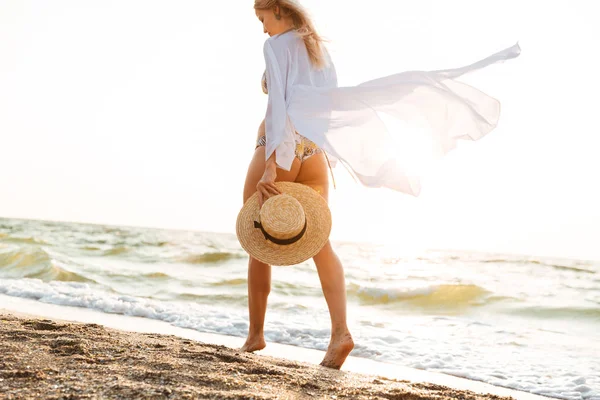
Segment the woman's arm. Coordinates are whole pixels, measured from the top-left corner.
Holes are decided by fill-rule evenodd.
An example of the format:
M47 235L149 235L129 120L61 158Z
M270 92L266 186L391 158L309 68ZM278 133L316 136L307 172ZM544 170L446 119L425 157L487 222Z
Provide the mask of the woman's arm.
M267 83L269 88L267 107L265 118L266 137L265 160L269 159L277 149L276 163L278 167L290 171L294 158L295 140L294 130L287 113L287 102L286 95L290 90L290 86L295 76L292 69L292 52L289 47L291 43L287 37L267 39L263 48L265 58Z
M270 157L266 160L264 173L257 185L257 191L258 195L259 205L261 208L264 201L273 195L276 195L281 193L275 185L275 181L277 176L276 151L274 151Z
M258 195L259 205L262 207L263 202L273 194L280 194L279 190L275 187L274 183L277 176L276 151L274 151L270 157L265 161L265 170L262 177L256 187ZM266 119L263 120L258 129L257 136L257 140L266 134L265 123Z
M278 167L289 171L294 158L295 140L294 133L287 114L286 95L291 74L290 68L291 62L291 55L287 42L273 42L267 39L263 48L266 67L266 77L269 89L266 116L259 130L259 134L263 128L266 137L265 154L265 171L257 186L258 199L261 208L264 200L273 195L281 194L275 185Z

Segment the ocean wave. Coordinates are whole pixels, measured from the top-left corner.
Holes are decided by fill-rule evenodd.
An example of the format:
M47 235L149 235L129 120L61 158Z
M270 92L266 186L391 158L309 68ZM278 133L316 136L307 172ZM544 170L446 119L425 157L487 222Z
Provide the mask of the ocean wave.
M167 241L158 241L154 242L148 241L143 241L139 244L143 246L162 247L170 245L171 245L171 242Z
M116 271L101 271L99 274L110 279L111 281L123 283L123 282L144 283L146 279L152 281L174 279L171 275L161 272L155 272L141 273L138 271L123 271L120 270Z
M273 292L287 296L314 297L319 297L323 295L321 287L317 286L310 286L302 284L298 282L288 282L281 280L274 280L271 285L272 285L272 290Z
M498 259L489 259L477 260L477 262L484 263L493 263L500 264L504 263L513 264L528 264L537 265L545 267L549 267L558 270L578 272L594 274L598 271L592 269L586 268L579 264L571 265L566 265L551 263L533 259L504 259L500 258Z
M169 278L171 277L167 274L160 272L155 272L151 273L143 274L144 279L145 278L154 279L164 279Z
M45 281L80 282L94 282L93 280L75 272L69 270L67 265L51 256L49 252L40 247L25 247L23 248L10 248L0 251L0 277L15 279L20 278L36 278Z
M144 298L107 292L101 290L86 283L72 282L44 282L38 279L0 279L0 294L36 300L46 303L90 309L108 313L147 318L164 321L183 328L196 329L200 331L242 336L246 335L248 326L245 308L240 308L241 312L236 312L234 308L224 310L210 307L210 304L196 304L192 302L183 303ZM190 294L191 299L195 296Z
M210 253L192 254L179 259L178 260L185 263L191 264L195 264L216 263L230 260L235 259L240 259L246 256L239 253L223 252L212 252Z
M525 316L530 317L534 317L540 319L556 319L560 320L569 319L585 319L593 321L600 322L600 308L596 307L553 307L536 306L532 307L528 307L510 308L503 311L509 314Z
M98 251L103 250L99 247L95 246L83 246L79 248L80 250L91 251Z
M229 293L209 294L186 293L177 294L174 298L178 300L187 301L198 302L211 304L216 303L224 303L229 305L236 304L240 305L247 303L247 297L246 293L240 294Z
M230 286L246 285L247 281L247 279L243 278L233 278L235 279L230 279L222 280L215 282L209 283L210 286L218 287L225 286L229 287Z
M112 234L104 233L101 235L86 235L79 238L78 243L84 246L87 245L93 247L97 247L97 245L108 245L114 248L124 247L131 248L156 247L164 247L172 244L171 242L164 240L149 240L137 234L122 234L114 233Z
M275 280L271 283L272 293L277 293L281 295L293 297L294 296L322 296L322 289L319 287L312 287L300 284L296 282L288 282L280 280ZM228 290L237 287L246 288L247 284L247 278L232 278L230 279L225 279L203 284L212 287L226 287Z
M541 264L544 265L549 266L555 269L559 270L572 271L586 273L590 274L594 274L597 272L592 270L584 268L571 266L567 266L551 264Z
M47 245L49 244L45 241L39 238L31 236L29 237L16 237L8 235L4 235L6 236L0 236L0 239L4 242L9 243L24 244Z
M468 284L467 285L459 284L454 285L448 284L434 285L417 288L396 288L374 287L363 286L351 283L348 288L348 296L357 299L362 303L369 305L387 305L397 303L409 303L413 306L419 306L423 308L446 308L482 305L499 298L490 296L490 292L476 285Z
M130 250L131 249L127 246L120 245L122 246L117 246L107 250L103 251L102 255L106 256L110 256L121 255L129 252Z

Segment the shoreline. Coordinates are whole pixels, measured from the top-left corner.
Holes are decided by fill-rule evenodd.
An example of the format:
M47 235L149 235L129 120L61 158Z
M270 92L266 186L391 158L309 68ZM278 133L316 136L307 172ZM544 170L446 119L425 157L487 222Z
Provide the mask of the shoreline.
M193 330L174 327L167 323L143 318L101 313L92 310L42 303L37 301L0 295L0 332L2 336L2 352L14 361L0 363L1 393L10 393L15 390L26 390L16 397L46 395L51 392L37 392L49 378L53 380L60 374L66 376L84 376L84 387L66 379L60 389L77 388L81 397L91 396L122 397L118 392L99 392L116 379L133 397L152 398L186 397L231 398L294 398L315 397L329 398L333 395L342 398L479 399L499 399L504 396L520 399L548 399L540 396L438 373L419 370L350 356L341 371L331 370L317 365L325 352L268 342L267 349L253 354L241 353L237 350L243 342L243 338L203 333ZM160 391L164 383L131 381L131 363L148 372L160 375L170 393ZM35 364L41 381L20 387L18 374L31 374ZM231 391L221 385L232 373L239 378L231 383ZM48 363L63 366L49 376L45 369ZM184 356L199 351L204 355L194 359ZM180 379L181 370L185 370L186 382ZM199 388L189 382L205 382ZM20 354L34 355L17 360ZM128 354L129 358L118 358L118 354ZM68 350L59 350L62 342ZM265 381L272 389L264 388ZM164 367L156 371L158 364ZM104 361L94 362L98 357Z

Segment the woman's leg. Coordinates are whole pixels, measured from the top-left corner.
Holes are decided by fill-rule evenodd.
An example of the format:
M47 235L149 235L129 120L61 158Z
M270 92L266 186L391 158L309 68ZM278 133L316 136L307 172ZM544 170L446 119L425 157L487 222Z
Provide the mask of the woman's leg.
M343 267L329 241L313 259L315 263L323 291L329 310L331 321L331 338L327 352L321 364L327 367L339 369L353 348L354 344L347 325L346 316L346 291ZM297 177L297 182L303 183L314 188L328 201L328 181L329 173L327 161L323 153L312 155L303 162Z
M263 349L266 345L264 338L264 324L266 312L268 296L270 292L271 278L271 266L250 257L248 268L248 297L249 319L249 330L247 339L241 350L250 352ZM253 158L248 169L243 195L244 204L256 191L256 185L263 175L265 168L265 151L264 147L258 147L255 151ZM295 160L293 165L291 171L277 170L277 181L294 181L300 168L299 161Z
M341 262L333 250L329 241L313 259L316 265L323 292L328 306L331 320L331 337L327 352L320 365L332 368L340 369L345 360L354 347L353 340L347 325L346 314L346 290L344 272Z
M248 268L248 297L249 319L249 329L247 339L241 350L251 352L263 349L266 345L264 338L264 324L267 306L267 300L270 292L271 280L271 266L250 257Z

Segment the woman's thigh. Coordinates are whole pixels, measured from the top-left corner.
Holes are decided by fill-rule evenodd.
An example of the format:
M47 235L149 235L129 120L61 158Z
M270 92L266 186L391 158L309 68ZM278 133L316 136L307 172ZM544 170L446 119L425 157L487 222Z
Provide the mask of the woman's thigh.
M265 147L260 145L255 151L247 172L243 195L243 202L245 203L256 191L257 184L264 174L266 161L265 160ZM290 171L282 170L284 169L277 168L277 176L276 181L284 181L295 182L301 168L301 162L295 157Z

